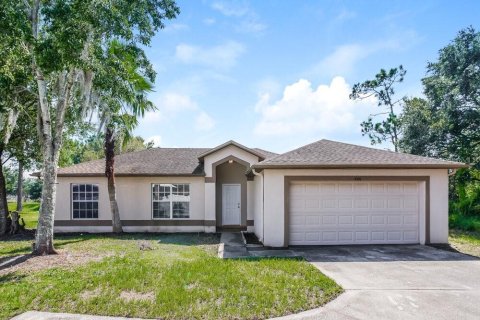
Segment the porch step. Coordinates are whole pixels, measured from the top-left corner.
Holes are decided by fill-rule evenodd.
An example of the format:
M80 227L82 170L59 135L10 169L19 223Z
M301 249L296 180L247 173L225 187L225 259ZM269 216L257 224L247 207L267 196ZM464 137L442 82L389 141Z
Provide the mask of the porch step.
M219 258L235 258L250 257L250 253L249 253L243 240L243 236L242 236L241 232L222 232L220 242L218 253Z

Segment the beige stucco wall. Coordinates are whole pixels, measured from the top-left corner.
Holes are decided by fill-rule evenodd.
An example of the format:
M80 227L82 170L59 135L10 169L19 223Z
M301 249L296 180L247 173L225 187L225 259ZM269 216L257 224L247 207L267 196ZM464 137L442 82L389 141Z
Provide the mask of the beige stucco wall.
M263 176L261 173L260 176L255 176L254 181L252 181L253 191L253 208L254 232L261 242L263 239L263 183Z
M55 213L55 220L71 220L71 183L76 183L99 184L99 213L98 220L106 220L111 219L110 208L107 189L107 179L103 177L77 177L73 178L67 177L58 177L57 180L56 208Z
M426 170L414 169L405 170L393 169L350 169L323 170L301 169L265 169L264 172L265 193L264 198L264 230L263 241L265 245L276 247L282 247L286 245L284 233L285 227L284 215L285 211L284 205L285 201L284 180L284 176L430 176L430 243L448 243L448 173L446 169L430 169ZM421 214L421 229L425 224L425 213ZM259 235L258 231L255 232Z
M190 184L190 218L180 220L214 220L214 217L205 217L205 185L203 177L116 177L117 191L117 199L122 220L152 220L151 197L151 186L155 183L186 183ZM71 220L71 200L70 185L73 183L90 183L99 185L99 218L94 220L110 220L111 216L107 188L107 180L103 177L58 177L56 208L55 220ZM127 231L209 231L203 226L132 226L124 228ZM77 232L81 231L88 232L107 232L112 231L110 227L91 226L85 227L59 226L54 229L59 232L63 232L72 231ZM87 219L80 219L77 221L83 221Z
M255 196L256 198L255 189L255 183L252 179L251 181L247 181L247 221L254 221L255 203ZM247 227L247 231L250 232L254 232L254 226L248 225Z

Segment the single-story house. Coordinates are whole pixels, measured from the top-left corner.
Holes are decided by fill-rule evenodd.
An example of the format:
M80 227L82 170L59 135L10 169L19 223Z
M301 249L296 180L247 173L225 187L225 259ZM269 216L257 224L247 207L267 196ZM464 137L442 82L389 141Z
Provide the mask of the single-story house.
M214 232L227 228L243 228L255 233L265 245L275 247L294 245L379 244L448 243L448 177L450 171L466 166L461 163L399 153L327 140L321 140L282 154L277 154L256 148L250 148L233 141L229 141L214 148L155 148L118 155L115 164L118 203L124 230L128 232ZM56 203L55 232L108 232L112 230L106 179L104 175L104 160L95 160L59 169Z

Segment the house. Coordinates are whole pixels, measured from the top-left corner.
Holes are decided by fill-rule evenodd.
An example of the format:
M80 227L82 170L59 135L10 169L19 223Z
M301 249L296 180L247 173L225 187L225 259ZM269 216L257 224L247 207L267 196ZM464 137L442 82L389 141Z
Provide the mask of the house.
M260 149L250 148L231 140L214 148L156 148L118 155L115 162L118 203L124 230L128 232L214 232L227 228L243 228L255 233L265 245L275 247L298 245L442 243L448 242L448 174L466 164L376 149L327 140L321 140L282 154L277 154ZM103 160L95 160L59 169L55 222L55 232L111 232L111 218Z

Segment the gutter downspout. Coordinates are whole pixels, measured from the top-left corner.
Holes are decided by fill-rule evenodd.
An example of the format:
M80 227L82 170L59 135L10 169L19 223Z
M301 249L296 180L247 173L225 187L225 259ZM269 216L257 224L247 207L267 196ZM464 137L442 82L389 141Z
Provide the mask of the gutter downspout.
M257 176L261 177L262 189L262 227L262 238L261 240L263 244L264 238L264 224L265 226L264 217L264 178L263 171L260 173L256 172L254 168L252 168L252 173L256 176Z

